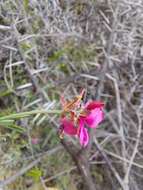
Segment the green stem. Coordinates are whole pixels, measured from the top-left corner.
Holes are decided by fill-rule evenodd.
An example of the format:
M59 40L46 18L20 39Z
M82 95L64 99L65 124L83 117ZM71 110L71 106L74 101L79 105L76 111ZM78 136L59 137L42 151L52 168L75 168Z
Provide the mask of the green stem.
M16 119L24 117L27 117L31 115L37 114L41 113L39 114L59 114L63 111L59 110L46 110L48 111L44 110L40 109L42 110L36 110L24 112L11 114L9 115L0 117L0 121L10 119Z

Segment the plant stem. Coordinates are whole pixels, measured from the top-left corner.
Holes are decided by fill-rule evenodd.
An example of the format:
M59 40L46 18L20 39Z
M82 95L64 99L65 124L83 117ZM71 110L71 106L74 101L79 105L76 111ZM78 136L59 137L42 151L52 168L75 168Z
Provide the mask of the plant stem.
M86 156L85 152L81 151L81 149L79 150L74 146L72 145L74 144L70 144L63 139L62 138L61 143L64 147L66 150L70 155L77 167L82 178L84 184L86 188L86 189L91 190L97 190L97 189L94 182L93 181L90 170L89 162Z

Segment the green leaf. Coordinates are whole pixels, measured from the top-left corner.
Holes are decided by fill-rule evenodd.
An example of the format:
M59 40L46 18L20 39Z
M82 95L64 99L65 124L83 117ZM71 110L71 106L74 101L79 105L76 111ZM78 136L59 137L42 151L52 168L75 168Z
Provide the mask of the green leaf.
M4 122L5 121L0 121L0 124L3 125L1 126L15 131L16 132L20 133L24 133L25 132L25 128L19 126L14 124L13 125L9 123L5 123L7 122L4 123ZM3 122L3 124L1 124L2 122Z
M12 126L7 126L7 128L8 128L15 131L20 133L24 133L26 130L26 129L17 125L10 125Z
M39 168L35 167L37 168L34 168L27 172L26 176L32 177L35 181L36 182L38 182L39 181L41 176L42 176L42 172Z
M37 110L29 111L25 112L13 113L12 114L0 117L0 121L12 119L18 119L30 116L30 115L34 115L39 113L48 114L48 113L59 114L61 113L61 110L44 110L40 109L42 110Z
M23 1L24 5L24 7L27 11L29 4L29 0L25 0Z
M0 125L9 125L13 124L14 120L8 119L10 120L0 120Z
M62 58L60 57L64 54L64 50L60 50L55 52L54 51L53 55L51 55L48 59L48 61L52 62L56 61L60 58Z
M68 68L66 63L59 63L58 65L58 69L66 74L68 74L69 73Z
M24 42L22 43L21 44L21 48L23 52L25 52L32 48L32 44L31 46L30 42Z
M0 92L0 97L4 97L9 95L13 92L11 90L7 90L3 92Z

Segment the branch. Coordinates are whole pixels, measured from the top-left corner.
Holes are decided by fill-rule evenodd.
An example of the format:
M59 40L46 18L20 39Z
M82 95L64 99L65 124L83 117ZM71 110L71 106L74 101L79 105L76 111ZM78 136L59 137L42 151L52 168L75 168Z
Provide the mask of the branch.
M124 183L116 170L113 166L112 164L105 153L104 152L98 143L96 139L97 138L94 138L94 142L96 146L97 149L103 157L107 164L109 168L115 176L121 186L123 190L126 190L125 187Z
M82 177L84 184L86 188L86 189L90 190L94 190L98 189L96 188L91 175L90 171L89 162L87 158L84 150L82 149L78 149L70 143L65 141L63 138L61 141L61 143L64 147L66 150L70 155L75 164L76 165L79 172Z

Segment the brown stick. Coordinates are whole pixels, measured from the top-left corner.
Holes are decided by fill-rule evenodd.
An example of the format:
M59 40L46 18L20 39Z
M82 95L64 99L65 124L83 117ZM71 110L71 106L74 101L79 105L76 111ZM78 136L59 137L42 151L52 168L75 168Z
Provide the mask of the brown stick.
M61 143L64 147L66 150L70 155L78 169L79 172L82 177L84 184L86 188L86 189L91 190L96 190L95 183L94 183L91 175L89 163L85 152L83 149L78 149L70 143L65 141L63 138L61 141Z

